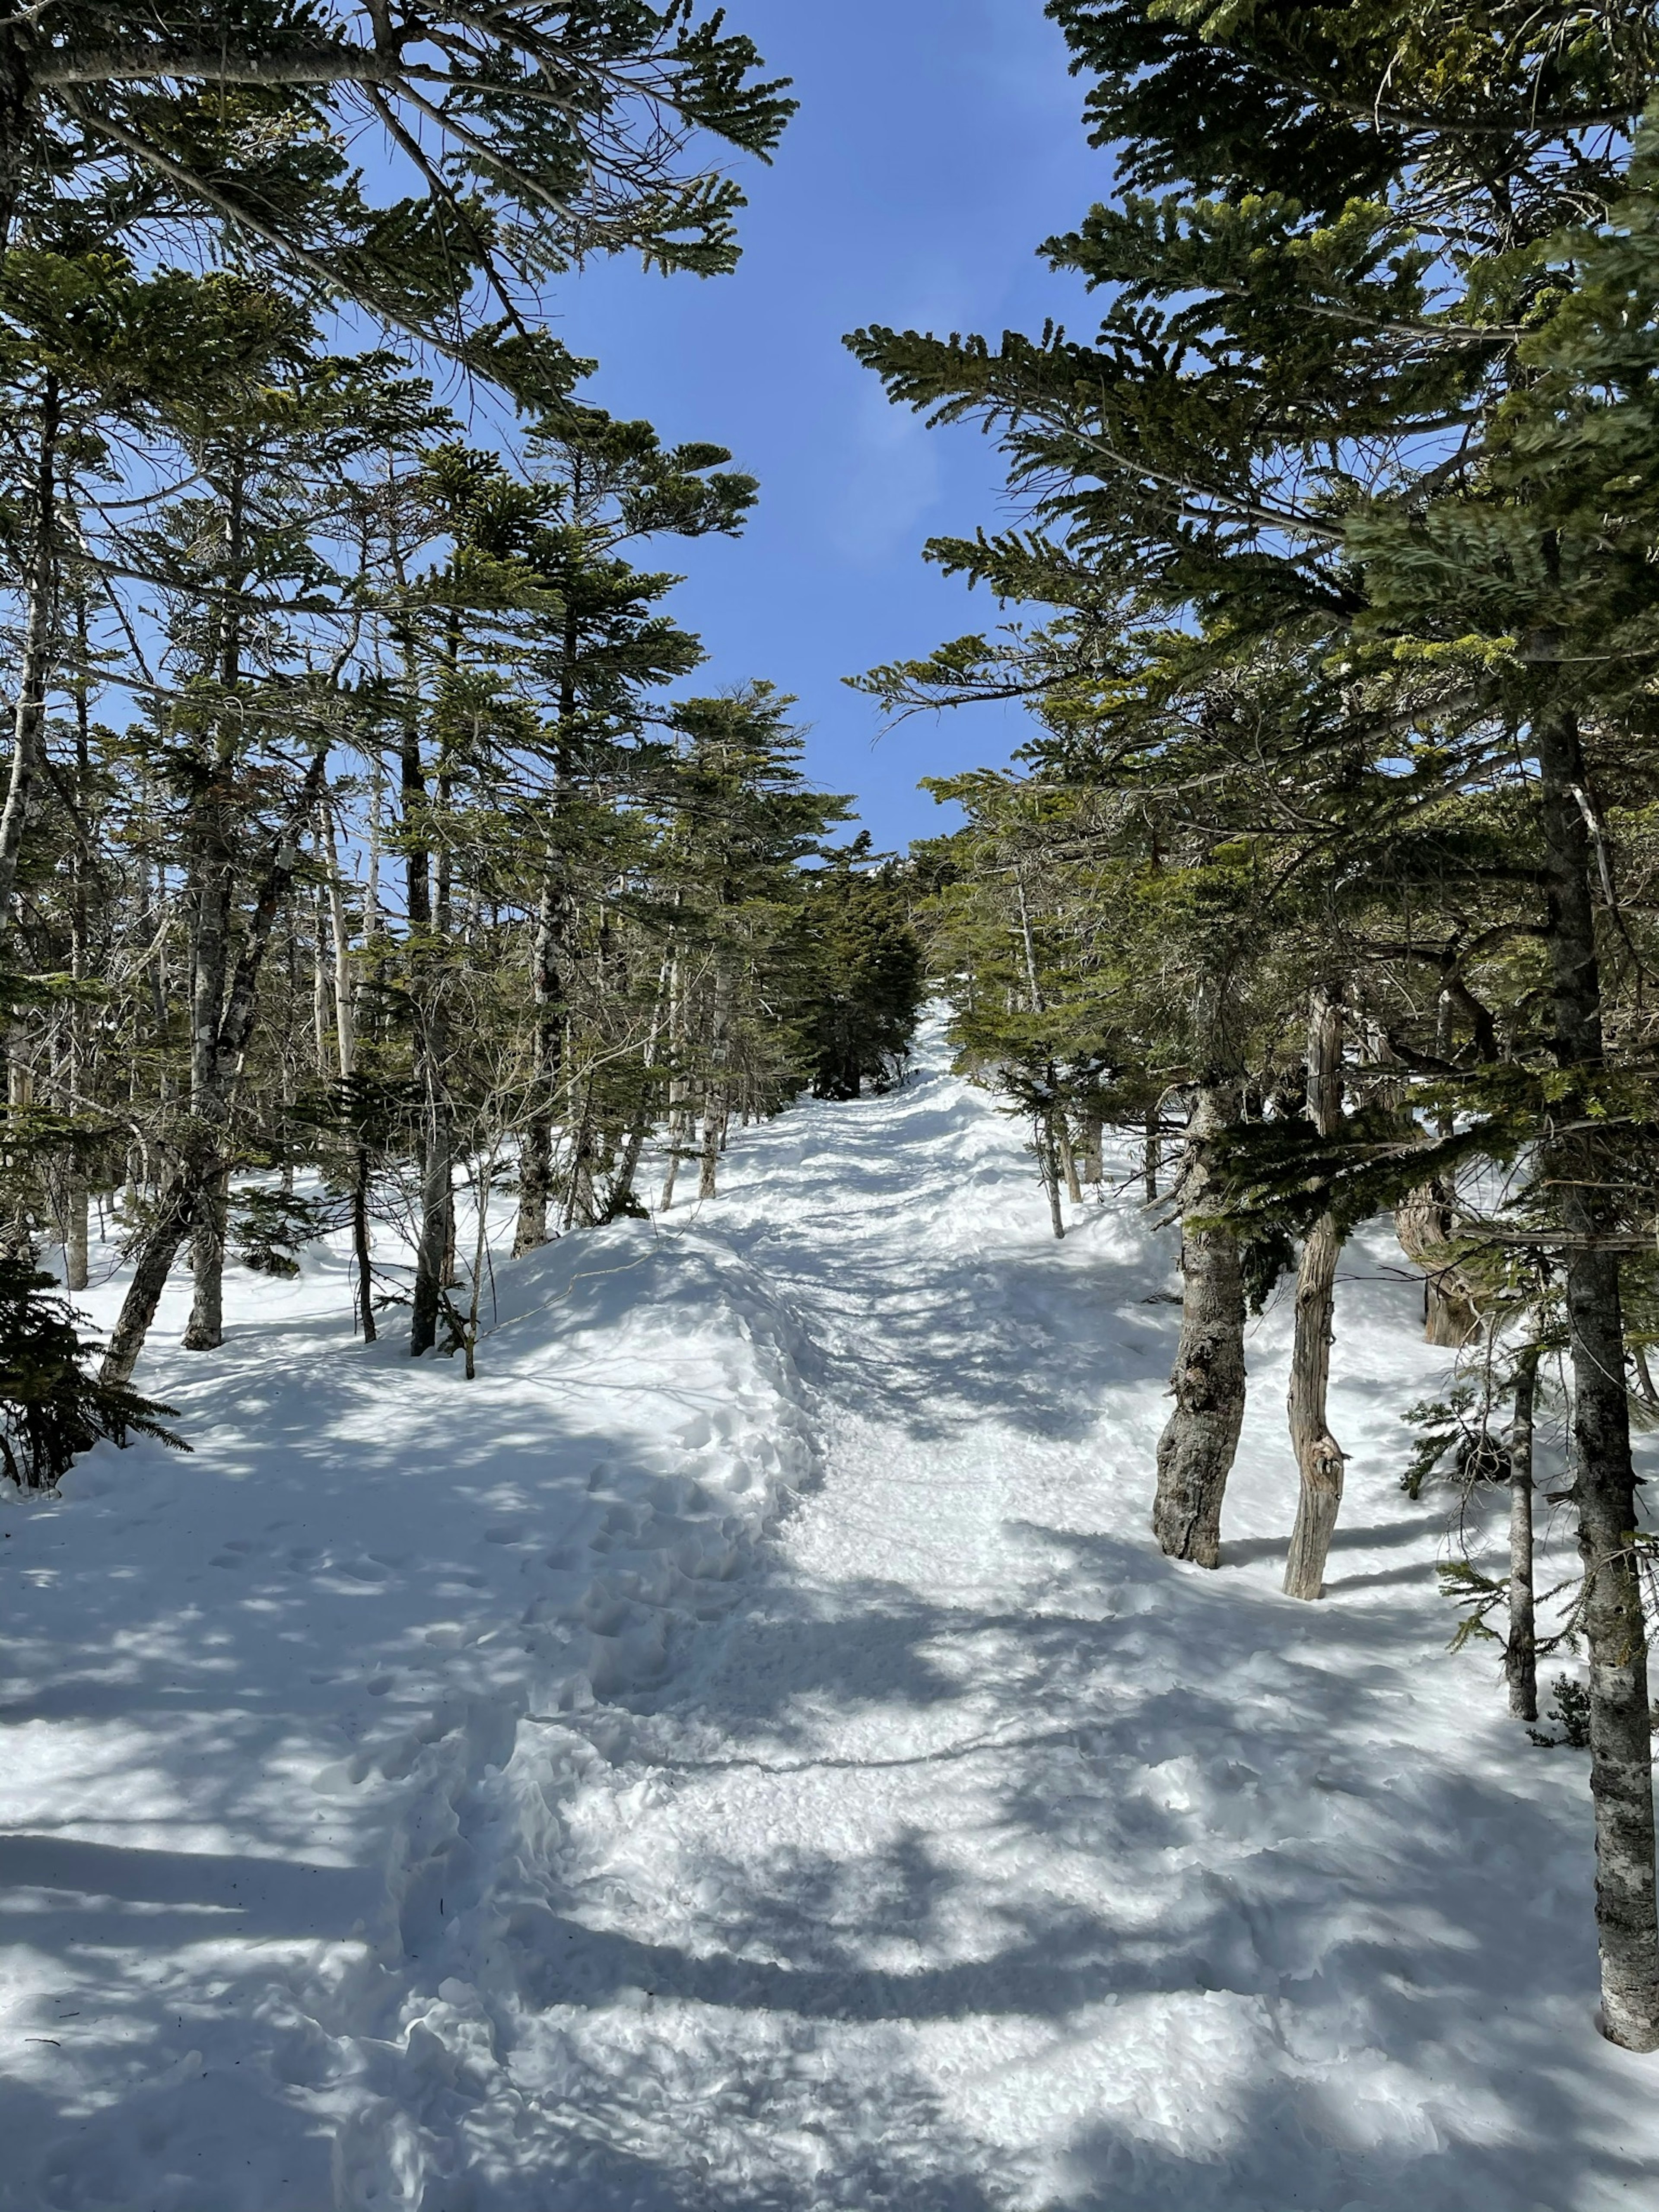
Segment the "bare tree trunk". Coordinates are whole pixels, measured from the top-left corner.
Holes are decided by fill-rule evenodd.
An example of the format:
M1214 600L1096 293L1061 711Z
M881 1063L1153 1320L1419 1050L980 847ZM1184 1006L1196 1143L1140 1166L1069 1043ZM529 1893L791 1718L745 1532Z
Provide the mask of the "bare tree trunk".
M565 1007L558 956L565 930L565 904L558 881L550 870L543 878L532 941L532 976L533 1006L531 1111L520 1147L519 1203L513 1250L516 1256L544 1244L548 1239L548 1212L552 1185L553 1136L552 1106L562 1079Z
M1056 1128L1060 1162L1064 1172L1068 1196L1073 1203L1081 1205L1083 1195L1074 1150L1071 1141L1069 1124L1062 1113L1056 1117Z
M189 1176L182 1172L162 1195L156 1216L140 1246L133 1275L100 1364L100 1379L106 1383L129 1382L155 1316L170 1269L190 1227L189 1208L192 1194Z
M1642 1583L1632 1536L1638 1521L1624 1370L1624 1338L1618 1256L1602 1241L1611 1226L1605 1163L1593 1137L1582 1133L1557 1139L1548 1162L1567 1236L1566 1295L1573 1384L1571 1495L1577 1508L1579 1553L1586 1583L1583 1620L1589 1660L1591 1792L1596 1835L1596 1901L1604 2032L1613 2042L1642 2051L1659 2049L1659 1917L1656 1913L1651 1735ZM1597 1071L1604 1059L1592 877L1590 826L1594 818L1577 720L1569 709L1547 709L1534 720L1546 857L1548 938L1558 1057L1564 1070Z
M1286 1595L1311 1601L1320 1596L1329 1549L1341 1505L1344 1454L1328 1430L1327 1402L1334 1305L1334 1284L1340 1243L1334 1218L1328 1212L1321 1217L1304 1240L1297 1283L1294 1335L1288 1402L1290 1431L1301 1480L1298 1509L1291 1540L1284 1585ZM1308 1050L1308 1103L1322 1137L1334 1133L1341 1113L1343 1012L1340 990L1321 985L1312 993Z
M453 1210L451 1131L447 1103L433 1087L428 1091L422 1151L421 1212L412 1298L410 1355L419 1357L435 1345L443 1290L447 1286L453 1247Z
M1099 1186L1104 1180L1103 1150L1103 1125L1100 1115L1091 1112L1085 1115L1083 1124L1083 1173L1085 1181L1091 1186Z
M732 988L729 947L721 944L716 950L711 1031L711 1060L714 1073L705 1097L699 1194L700 1200L715 1196L718 1164L724 1144L730 1103L730 1055Z
M1158 1482L1152 1526L1164 1553L1210 1568L1218 1565L1221 1510L1243 1422L1246 1389L1243 1340L1245 1309L1238 1241L1226 1228L1194 1225L1212 1202L1207 1145L1229 1120L1235 1094L1230 1086L1212 1082L1200 1086L1190 1119L1179 1189L1185 1217L1181 1260L1183 1289L1181 1334L1170 1386L1176 1404L1157 1447Z
M212 1350L223 1343L222 1284L228 1229L228 1173L217 1165L204 1172L195 1206L195 1220L191 1233L191 1261L194 1283L192 1310L181 1346L190 1350Z
M355 1005L349 924L339 866L332 811L325 797L318 806L318 830L327 872L327 895L333 946L333 986L339 1067L342 1081L349 1084L356 1068Z
M718 1164L720 1152L725 1117L723 1106L719 1092L711 1092L706 1101L702 1120L698 1196L700 1200L712 1199L716 1195Z
M84 1176L71 1176L65 1197L64 1253L65 1286L71 1293L86 1290L89 1273L89 1193Z
M1479 1326L1479 1315L1468 1280L1450 1257L1451 1193L1444 1182L1436 1178L1413 1189L1395 1210L1395 1233L1403 1252L1425 1274L1425 1340L1432 1345L1458 1349L1471 1340Z
M49 375L44 382L35 470L34 522L27 554L25 629L15 710L12 759L4 805L0 810L0 924L9 921L29 799L40 763L56 620L58 576L56 511L56 457L60 423L57 378Z
M688 1088L684 1071L688 1025L684 981L677 957L674 980L671 985L669 1044L671 1065L666 1140L668 1155L659 1210L667 1212L673 1203L680 1158L688 1136Z
M1157 1203L1159 1196L1158 1183L1161 1164L1161 1118L1159 1109L1155 1106L1147 1108L1145 1117L1143 1150L1143 1182L1145 1202L1150 1206Z
M1537 1720L1534 1563L1534 1426L1539 1348L1535 1344L1522 1352L1516 1373L1512 1417L1509 1437L1510 1474L1510 1567L1508 1588L1509 1632L1504 1654L1510 1714L1529 1723Z
M374 1343L378 1337L374 1311L370 1229L368 1210L370 1163L368 1145L360 1138L356 1145L352 1197L352 1224L354 1259L357 1280L356 1302L365 1343Z
M1050 1109L1040 1113L1036 1120L1035 1138L1040 1177L1048 1204L1052 1231L1056 1240L1063 1240L1066 1231L1060 1198L1060 1167L1054 1110Z
M634 1206L634 1188L651 1119L648 1075L655 1062L665 1011L669 1004L673 983L673 962L671 955L661 963L649 1030L641 1052L641 1066L647 1079L626 1135L613 1184L607 1200L605 1218L613 1220Z

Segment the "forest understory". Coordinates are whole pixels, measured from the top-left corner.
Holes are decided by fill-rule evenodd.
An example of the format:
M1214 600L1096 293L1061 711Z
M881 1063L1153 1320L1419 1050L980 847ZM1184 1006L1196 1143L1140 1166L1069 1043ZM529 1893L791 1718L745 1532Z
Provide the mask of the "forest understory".
M1444 1487L1407 1496L1401 1405L1440 1386L1449 1355L1421 1342L1421 1280L1379 1230L1344 1252L1331 1409L1352 1458L1322 1602L1279 1590L1297 1478L1282 1423L1291 1316L1285 1292L1250 1328L1250 1398L1218 1572L1163 1559L1147 1531L1148 1470L1167 1409L1177 1231L1127 1205L1069 1206L1066 1240L1051 1237L1018 1124L952 1074L936 1026L908 1084L883 1098L807 1104L732 1137L720 1197L690 1211L579 1232L499 1269L471 1384L453 1361L354 1340L349 1237L308 1249L296 1281L227 1273L227 1343L211 1364L174 1349L189 1286L174 1278L138 1380L178 1408L194 1454L99 1444L51 1498L3 1505L9 1765L0 1783L2 2204L15 2212L568 2212L1097 2207L1124 2212L1595 2212L1644 2203L1659 2148L1645 2063L1598 2037L1587 1753L1537 1747L1507 1715L1492 1646L1446 1651L1455 1616L1436 1587L1457 1509ZM1504 1505L1476 1496L1459 1541L1498 1561ZM124 1287L94 1255L86 1304L106 1327ZM1568 1571L1571 1530L1548 1527L1540 1587Z

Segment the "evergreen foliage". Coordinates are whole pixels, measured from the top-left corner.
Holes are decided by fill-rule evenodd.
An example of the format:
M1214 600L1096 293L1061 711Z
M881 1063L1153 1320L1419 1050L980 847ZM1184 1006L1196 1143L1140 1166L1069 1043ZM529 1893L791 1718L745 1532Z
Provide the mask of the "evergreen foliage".
M827 1099L856 1099L866 1081L879 1091L900 1080L925 994L925 959L910 918L907 885L890 863L868 866L870 836L862 831L851 845L831 851L823 869L813 880L803 916L814 960L805 1016L814 1096Z
M58 1291L56 1279L13 1251L0 1255L0 1456L9 1478L25 1492L53 1491L75 1459L102 1439L124 1447L133 1435L147 1437L180 1450L190 1447L160 1419L173 1409L141 1396L124 1383L104 1383L88 1370L95 1344L82 1333L82 1317Z

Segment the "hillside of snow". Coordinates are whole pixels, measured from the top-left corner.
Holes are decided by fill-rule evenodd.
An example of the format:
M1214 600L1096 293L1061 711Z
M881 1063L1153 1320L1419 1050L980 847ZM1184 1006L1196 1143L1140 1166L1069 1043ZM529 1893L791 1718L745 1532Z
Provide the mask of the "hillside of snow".
M1278 1591L1296 1486L1283 1422L1287 1298L1253 1330L1252 1402L1216 1574L1164 1561L1146 1525L1172 1342L1174 1238L1124 1205L1079 1208L1056 1245L1018 1126L950 1075L936 1037L909 1085L887 1099L801 1108L734 1138L718 1201L576 1237L497 1272L500 1306L471 1385L455 1364L354 1343L343 1251L314 1251L292 1285L231 1272L222 1353L176 1352L186 1287L175 1284L137 1382L176 1406L195 1453L99 1449L48 1502L1 1506L0 2208L27 2212L1012 2212L1072 2206L1114 2212L1626 2212L1656 2202L1659 2122L1652 2065L1597 2038L1586 1753L1536 1750L1507 1716L1491 1647L1447 1656L1453 1615L1434 1585L1448 1493L1403 1496L1401 1408L1443 1381L1444 1356L1419 1342L1418 1287L1381 1236L1349 1254L1339 1311L1332 1425L1354 1456L1325 1601L1301 1606ZM83 1301L107 1324L119 1279Z

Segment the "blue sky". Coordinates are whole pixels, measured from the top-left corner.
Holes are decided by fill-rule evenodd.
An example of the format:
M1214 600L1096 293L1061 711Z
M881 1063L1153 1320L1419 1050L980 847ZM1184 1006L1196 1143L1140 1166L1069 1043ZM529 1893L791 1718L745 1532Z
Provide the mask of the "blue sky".
M1105 158L1088 149L1079 121L1084 87L1068 76L1062 41L1032 0L731 0L730 21L755 37L772 72L793 76L802 107L772 167L745 173L744 258L734 277L663 279L621 264L590 271L545 303L571 349L601 361L588 396L617 412L649 417L666 437L722 442L762 483L762 504L741 541L686 547L676 614L702 635L710 655L698 689L763 676L799 696L814 781L854 794L878 845L890 848L949 825L917 778L1003 759L1022 735L1022 716L992 706L910 721L883 736L876 704L845 689L841 677L996 622L995 604L942 578L919 557L926 537L1010 520L994 447L971 428L931 432L886 399L840 344L843 332L867 321L941 331L1037 329L1048 313L1089 321L1078 292L1049 274L1033 252L1042 237L1073 225L1108 185Z

